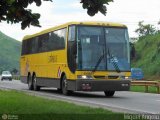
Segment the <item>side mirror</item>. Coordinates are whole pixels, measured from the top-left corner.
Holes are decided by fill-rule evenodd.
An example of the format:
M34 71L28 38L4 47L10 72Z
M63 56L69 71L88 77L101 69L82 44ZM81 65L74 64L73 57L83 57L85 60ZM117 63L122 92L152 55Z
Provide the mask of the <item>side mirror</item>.
M134 59L136 56L136 51L134 45L135 44L130 44L130 55L131 59Z

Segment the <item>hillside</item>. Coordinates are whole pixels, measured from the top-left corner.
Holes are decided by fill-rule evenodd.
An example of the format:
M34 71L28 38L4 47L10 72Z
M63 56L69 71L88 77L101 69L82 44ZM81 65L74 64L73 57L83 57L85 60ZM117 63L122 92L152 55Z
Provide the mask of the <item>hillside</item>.
M132 67L139 67L143 69L145 77L148 78L160 78L160 32L159 34L153 35L149 35L139 39L139 41L135 44L136 52L136 59L132 61Z
M0 31L0 73L3 70L8 70L12 71L15 68L19 70L19 62L20 52L21 46L21 42L18 41L12 38L11 38L4 34Z

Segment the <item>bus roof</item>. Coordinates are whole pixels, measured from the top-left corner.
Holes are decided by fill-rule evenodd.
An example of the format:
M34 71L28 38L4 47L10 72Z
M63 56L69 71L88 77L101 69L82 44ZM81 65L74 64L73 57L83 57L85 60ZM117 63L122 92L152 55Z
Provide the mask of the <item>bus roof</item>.
M89 25L98 26L102 26L117 27L126 27L126 25L118 23L108 22L92 22L94 21L90 22L89 21L87 22L68 22L68 23L53 27L50 28L37 33L30 35L26 35L23 39L23 40L27 40L27 39L41 35L52 31L60 29L66 27L70 25Z

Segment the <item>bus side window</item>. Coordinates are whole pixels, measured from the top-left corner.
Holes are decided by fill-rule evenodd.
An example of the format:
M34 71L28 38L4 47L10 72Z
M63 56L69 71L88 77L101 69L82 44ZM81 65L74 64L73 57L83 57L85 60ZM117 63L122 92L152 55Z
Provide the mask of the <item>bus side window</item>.
M38 46L39 50L37 51L41 52L45 52L48 51L48 47L47 43L48 45L49 33L46 34L44 34L40 36L38 42Z
M38 47L38 37L34 37L33 39L32 37L32 49L31 53L33 54L39 52L37 51Z
M55 40L56 46L55 44L56 50L60 50L65 48L65 44L66 34L66 29L62 29L58 30L54 32L55 34Z
M30 54L32 49L32 39L28 39L27 41L26 48L27 46L26 50L26 54Z
M65 44L66 34L66 29L59 29L61 30L54 31L49 33L48 47L49 51L54 50L60 50L65 48Z

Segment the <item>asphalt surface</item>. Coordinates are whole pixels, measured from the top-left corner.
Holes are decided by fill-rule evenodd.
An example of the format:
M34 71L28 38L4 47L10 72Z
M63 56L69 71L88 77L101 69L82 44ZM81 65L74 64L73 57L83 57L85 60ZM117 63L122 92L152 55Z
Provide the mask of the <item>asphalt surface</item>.
M141 93L131 92L116 92L113 98L106 98L103 92L75 92L70 96L65 96L60 93L54 88L42 88L41 91L35 92L37 91L29 91L27 85L20 82L21 81L16 80L10 81L6 80L4 81L0 81L0 89L12 89L22 91L27 93L33 95L44 97L48 99L56 99L73 103L77 104L90 106L93 107L99 107L111 110L116 112L133 113L143 113L156 114L160 114L160 95L158 94Z

